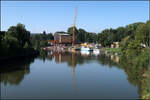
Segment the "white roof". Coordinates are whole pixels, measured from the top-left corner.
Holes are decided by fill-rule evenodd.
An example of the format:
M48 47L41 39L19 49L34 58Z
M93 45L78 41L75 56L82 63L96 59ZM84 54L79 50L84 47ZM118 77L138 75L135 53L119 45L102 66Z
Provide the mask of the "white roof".
M70 35L68 34L58 34L61 35Z

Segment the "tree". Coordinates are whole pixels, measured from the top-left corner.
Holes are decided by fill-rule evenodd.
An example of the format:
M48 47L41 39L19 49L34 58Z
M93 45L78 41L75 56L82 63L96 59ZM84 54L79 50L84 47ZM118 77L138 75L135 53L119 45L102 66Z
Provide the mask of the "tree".
M6 32L4 31L0 31L0 47L1 49L1 44Z
M43 34L44 35L46 35L46 31L44 29Z
M95 35L97 34L89 32L88 32L86 36L86 42L93 43L94 43L96 39L95 40Z
M111 42L112 44L112 37L113 39L112 34L110 31L110 29L106 29L104 30L100 33L98 35L98 42L101 43L102 46L107 47L105 46L110 46Z
M30 45L29 43L30 39L30 32L26 30L24 25L19 23L19 24L16 25L18 26L12 26L8 29L7 34L8 34L13 37L16 38L19 43L19 47L23 48L26 42Z
M47 39L54 40L54 37L52 33L50 33L46 36L49 38Z
M85 43L87 32L85 30L80 28L78 31L78 36L77 36L79 41L83 43L84 41Z
M150 21L147 21L146 24L142 24L138 26L137 31L136 29L135 39L140 41L141 43L147 45L145 46L150 46L149 43L150 29Z
M116 29L117 34L116 34L115 38L117 38L115 40L120 42L122 38L123 39L126 35L125 32L125 28L124 27L120 27Z
M132 39L134 38L135 34L135 32L138 26L142 24L145 24L141 22L137 22L137 23L130 24L125 27L126 32L125 30L126 37L128 35L130 35Z
M72 35L73 33L73 27L69 27L67 31L68 34ZM78 31L76 27L75 28L75 35L79 34L78 33Z
M79 38L78 33L78 31L76 27L75 28L75 41L77 42L78 41L79 43L79 39L77 38ZM71 28L68 28L67 33L71 35L73 35L73 27L69 27Z
M4 38L7 45L8 46L4 46L10 49L15 49L19 47L19 43L17 39L18 38L13 37L9 34L7 34L7 36L6 34Z

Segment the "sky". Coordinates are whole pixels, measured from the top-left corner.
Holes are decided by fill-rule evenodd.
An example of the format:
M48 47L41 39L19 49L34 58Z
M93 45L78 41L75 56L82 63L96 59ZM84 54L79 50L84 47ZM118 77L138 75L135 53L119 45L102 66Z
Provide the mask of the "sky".
M89 32L93 32L98 33L107 28L117 28L121 26L125 26L132 23L139 22L145 22L150 19L149 18L149 1L1 1L1 30L3 31L7 31L10 26L14 26L18 24L16 23L21 23L25 25L26 29L30 31L32 33L42 33L45 29L46 33L50 33L50 32L54 33L57 31L64 31L66 32L68 28L72 26L74 22L75 8L77 5L77 14L76 25L77 29L81 28L84 29Z

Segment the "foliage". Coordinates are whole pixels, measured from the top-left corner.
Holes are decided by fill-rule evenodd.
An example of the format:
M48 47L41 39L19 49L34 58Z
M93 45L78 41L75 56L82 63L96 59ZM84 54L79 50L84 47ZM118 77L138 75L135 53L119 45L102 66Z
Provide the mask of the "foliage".
M150 99L150 91L149 86L150 88L149 81L150 76L148 76L149 74L149 57L150 53L149 42L149 38L150 32L149 34L150 21L145 22L147 23L143 23L139 25L137 25L137 27L134 31L134 36L131 35L124 38L121 43L121 47L123 52L122 53L121 59L120 61L120 65L124 65L124 68L127 69L126 72L130 77L128 77L128 80L132 83L137 85L140 90L141 98L144 99ZM135 28L130 28L133 29ZM129 66L126 65L128 64ZM144 45L146 46L143 46Z
M120 55L121 51L121 48L102 48L102 51L107 51L107 53L119 53Z
M142 43L146 45L146 46L150 46L149 43L150 29L150 21L148 21L144 24L139 25L136 31L136 34L135 39L140 41Z
M5 32L1 31L0 34L0 56L3 57L8 57L22 55L30 54L31 53L35 51L31 48L30 37L30 32L26 30L24 25L19 23L19 24L16 25L18 26L12 26L8 29L9 30Z
M48 40L54 40L54 37L52 33L45 34L47 33L45 32L42 33L44 34L31 34L31 36L30 40L33 48L38 49L40 49L42 47L48 46Z
M73 33L73 27L69 27L67 31L68 34L72 35ZM78 32L78 31L76 27L75 28L75 33L77 36Z
M6 32L4 31L0 31L0 46L1 48L1 44L3 39Z
M27 42L29 46L31 44L29 43L30 41L29 42L30 36L30 32L26 30L24 25L19 23L19 24L16 25L18 26L11 26L8 30L6 34L9 34L5 36L11 36L17 39L17 40L19 44L18 46L22 48L23 48L26 42Z
M97 38L98 36L97 41L97 42L102 44L102 46L106 47L110 47L110 45L114 42L121 42L123 38L127 37L128 36L133 39L135 35L135 32L139 25L145 24L143 23L140 22L136 23L130 24L125 27L119 27L116 29L111 29L113 28L103 30L100 34L99 32Z
M96 43L97 41L97 34L95 33L90 32L86 32L84 29L80 28L78 30L75 26L75 41L78 42L84 43L85 42L92 43ZM73 27L69 27L71 28L68 28L67 33L71 35L73 34Z
M4 38L5 41L7 45L7 48L11 49L15 48L19 48L19 40L18 42L17 38L14 37L9 34L6 34Z

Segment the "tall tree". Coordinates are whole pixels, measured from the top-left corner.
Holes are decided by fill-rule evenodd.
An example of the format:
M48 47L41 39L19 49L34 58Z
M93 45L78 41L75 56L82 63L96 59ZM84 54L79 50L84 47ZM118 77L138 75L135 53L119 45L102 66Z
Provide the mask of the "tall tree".
M12 26L8 29L7 34L8 34L13 37L14 37L18 40L19 44L20 47L24 47L24 46L26 42L29 43L30 39L30 32L26 30L24 25L19 23L19 24L16 25L18 26Z
M1 49L1 44L6 32L4 31L0 31L0 47Z
M78 31L78 40L83 43L84 41L85 43L87 32L85 30L80 28Z
M150 29L150 21L147 21L146 24L142 24L138 26L137 31L136 29L135 39L141 42L141 43L147 45L145 46L150 46L149 43Z
M44 29L43 34L44 35L46 35L46 31Z
M75 41L78 42L79 42L78 37L79 39L78 32L78 31L76 27L75 28ZM73 27L69 27L67 31L68 34L73 35Z

